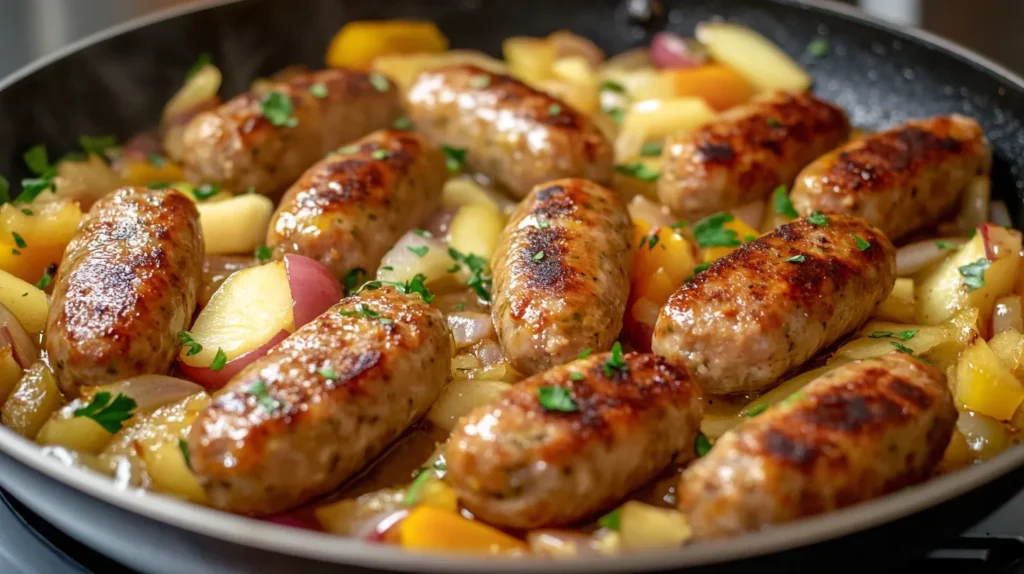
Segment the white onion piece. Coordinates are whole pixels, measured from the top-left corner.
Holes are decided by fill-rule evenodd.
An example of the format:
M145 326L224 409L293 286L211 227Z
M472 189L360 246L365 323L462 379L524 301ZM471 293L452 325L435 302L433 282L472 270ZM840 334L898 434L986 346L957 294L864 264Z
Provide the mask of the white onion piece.
M447 245L433 236L427 237L411 231L404 234L383 258L377 272L377 279L387 281L406 282L418 274L422 274L427 278L427 282L443 279L449 275L447 271L455 263L448 254ZM422 257L416 252L423 252Z
M956 427L963 435L970 449L977 459L984 460L992 457L1006 449L1010 444L1010 437L1005 426L1001 422L976 412L961 411L956 423Z
M989 216L989 208L991 193L989 177L979 176L974 178L964 194L961 209L954 222L955 227L961 234L967 234L986 222Z
M628 212L633 222L643 221L653 228L672 225L676 220L667 207L658 204L640 195L635 195L628 205Z
M706 63L708 57L706 49L693 38L685 38L669 32L658 32L652 39L649 52L652 63L659 69L681 69L698 67Z
M763 218L766 205L765 200L758 200L730 210L734 216L745 223L749 226L755 229L759 229Z
M930 239L909 244L898 249L896 256L897 277L903 277L911 275L951 254L951 250L941 248L936 241ZM957 245L965 243L965 239L959 238L947 239L950 243Z
M36 344L12 312L5 306L0 303L0 345L7 343L11 346L13 358L25 370L33 363L39 359L39 351Z
M485 367L505 361L505 357L500 347L496 341L492 340L484 340L475 350L475 356L480 361L481 367Z
M113 396L122 394L135 400L138 412L150 411L164 405L170 404L203 391L203 387L183 379L162 375L151 374L138 376L123 380L103 388Z
M1007 206L1005 202L1001 200L992 200L989 206L989 219L991 222L1004 227L1012 227L1013 223Z
M463 348L474 344L480 341L494 336L493 323L489 314L467 311L448 313L447 321L454 338L457 348Z
M1018 332L1024 332L1024 317L1022 317L1021 300L1020 296L1013 295L1000 298L996 300L992 320L993 334L995 334L1012 329Z

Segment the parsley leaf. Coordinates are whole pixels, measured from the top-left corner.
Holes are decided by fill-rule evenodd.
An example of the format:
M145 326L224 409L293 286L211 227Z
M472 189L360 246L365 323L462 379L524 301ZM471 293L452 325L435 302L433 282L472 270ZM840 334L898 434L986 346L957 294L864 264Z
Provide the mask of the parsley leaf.
M711 450L712 446L707 436L703 432L699 432L696 438L694 447L697 457L703 457Z
M41 278L36 282L35 286L41 290L45 290L50 284L56 271L56 265L52 264L45 270Z
M418 247L408 246L407 249L411 252L421 258L425 256L429 251L429 246L423 245Z
M178 446L181 453L185 461L187 467L191 470L190 452L187 441L183 438L178 438Z
M329 380L338 380L339 376L333 368L329 366L324 366L318 370L318 373L325 378Z
M428 238L432 238L433 234L428 230L422 229L417 228L412 230L412 232L421 237Z
M662 153L664 147L663 143L657 142L650 143L646 143L641 147L640 152L640 156L660 156Z
M984 273L992 264L987 258L979 258L976 262L965 265L958 268L959 272L964 278L963 282L968 288L968 292L985 286Z
M393 128L399 130L410 130L415 127L414 123L410 118L406 117L403 117L396 119L392 125Z
M442 150L445 156L445 160L447 169L452 172L457 172L461 170L465 167L467 150L463 148L456 148L448 146L442 146Z
M598 519L598 525L604 528L616 531L620 530L621 526L621 509L618 508L604 515Z
M210 183L205 183L193 188L193 193L198 201L205 201L218 194L221 190L220 184Z
M74 410L74 417L88 417L96 422L109 433L113 434L121 430L123 423L131 417L137 405L135 399L119 393L112 401L110 392L100 391L94 395L91 402L87 406Z
M278 91L271 91L265 95L260 104L260 109L261 113L272 125L280 127L294 127L298 125L298 119L293 116L294 110L292 101L288 96Z
M201 344L194 340L192 334L187 331L180 331L178 335L183 347L187 347L188 349L185 356L193 356L201 352L203 348Z
M17 247L23 249L27 247L27 243L25 241L21 236L21 235L16 232L12 231L11 233Z
M326 85L322 82L318 82L311 85L309 89L310 94L317 98L322 99L328 97L328 89Z
M366 271L361 268L355 268L348 271L344 277L343 281L344 293L346 297L358 291L359 287L365 279L366 275Z
M585 377L584 373L578 372L572 372L569 376L570 380L575 381L579 381L584 379Z
M213 359L209 368L212 371L219 371L223 369L227 362L227 358L222 348L218 347L214 359Z
M464 265L469 269L471 275L465 284L474 290L479 298L485 301L490 301L491 297L490 290L492 282L489 272L487 261L481 257L473 254L468 254L464 255L453 248L449 248L448 251L450 257L455 261Z
M776 214L791 218L798 218L799 216L787 193L787 189L785 185L780 185L773 191L773 206Z
M779 128L783 127L783 124L776 118L768 118L766 122L771 128Z
M617 124L621 124L623 121L626 113L625 109L618 107L613 107L602 110L613 119Z
M34 174L41 175L50 168L48 159L48 155L44 145L40 144L29 149L23 156L25 163Z
M806 261L807 257L803 254L799 254L785 259L786 262L795 263L802 263Z
M620 343L616 341L611 350L611 355L602 366L605 377L611 378L615 372L624 373L622 374L628 373L628 366L624 361L622 348Z
M392 281L373 280L365 283L352 293L358 293L364 291L371 291L379 289L385 285L390 285L403 294L418 294L425 303L431 303L435 297L426 287L424 282L427 277L421 273L418 273L412 278L404 283ZM391 320L380 319L382 323L390 323Z
M705 249L713 247L736 247L742 244L738 238L738 232L724 227L724 224L734 220L734 216L726 211L703 218L694 224L693 229L694 237L700 248Z
M896 348L899 352L904 353L910 355L914 355L914 350L906 346L901 343L894 341L889 343Z
M580 360L584 359L588 357L592 354L592 349L590 348L585 348L578 354L577 359L581 359Z
M829 42L823 38L819 37L810 42L807 47L807 52L812 56L816 58L821 58L828 54L829 48Z
M282 402L272 397L270 394L266 384L262 379L259 379L244 392L248 395L254 396L257 400L257 404L268 412L272 412L285 405Z
M910 329L897 332L887 331L878 331L872 332L869 336L869 338L881 338L890 337L899 339L903 341L907 341L913 338L919 331L918 329Z
M562 387L550 386L542 386L537 389L539 403L546 411L574 412L579 411L578 406L572 396L570 391Z
M955 243L945 240L940 239L935 241L936 246L941 249L948 250L955 250L959 248Z
M558 104L551 104L548 109L548 114L552 116L556 116L562 114L562 107Z
M868 250L871 248L871 244L855 234L851 234L855 241L858 249L863 252Z
M371 158L378 160L382 160L386 159L391 156L390 151L383 149L377 149L371 152Z
M796 402L800 400L806 395L801 391L796 391L788 396L779 403L780 406L786 406L791 405Z
M81 135L78 139L80 146L88 153L103 156L107 149L117 146L117 142L115 136L95 136Z
M384 76L378 73L371 73L368 78L370 82L377 91L384 92L388 90L390 86L390 81Z
M643 163L638 162L634 163L616 165L614 168L616 172L644 181L656 181L660 176L660 172L654 171L650 169Z
M360 304L356 306L355 310L342 309L338 311L338 315L346 316L359 317L373 319L379 319L383 317L380 313L368 307L364 304Z
M272 257L272 251L267 245L263 244L255 249L254 256L260 264L264 264L270 261Z
M811 215L806 218L808 222L816 226L822 226L820 227L828 226L829 222L828 218L823 214L819 211L814 211Z
M166 164L166 158L157 153L151 153L146 156L149 163L157 168L163 168Z
M359 152L361 148L357 145L346 145L348 146L343 146L337 149L335 153L343 154L347 155Z
M208 65L212 64L212 55L207 52L203 52L198 57L195 63L192 64L186 73L186 79L190 79L204 67Z
M483 89L489 86L491 82L491 76L486 74L478 74L471 77L469 81L470 86L476 89Z
M768 406L767 404L761 404L749 410L745 413L747 417L752 418L757 416L767 410Z
M532 261L535 262L540 262L544 259L545 255L544 251L539 251L532 256Z
M412 506L418 503L421 497L421 492L424 486L436 474L431 470L425 468L420 470L419 474L415 478L406 491L403 501L404 505Z

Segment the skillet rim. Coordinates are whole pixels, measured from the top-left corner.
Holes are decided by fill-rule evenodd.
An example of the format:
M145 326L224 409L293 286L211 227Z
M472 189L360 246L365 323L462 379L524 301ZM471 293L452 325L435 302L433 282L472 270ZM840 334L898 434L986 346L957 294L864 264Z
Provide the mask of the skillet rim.
M134 496L114 486L110 478L64 465L54 458L43 455L37 444L0 425L0 451L19 463L77 491L131 513L202 536L290 556L326 562L405 571L496 572L530 571L535 572L625 572L711 565L798 548L859 532L920 512L978 488L1024 466L1024 444L1011 447L993 459L865 503L744 536L660 551L555 561L544 558L514 558L414 552L270 523L216 510L157 493ZM814 11L880 30L892 36L934 48L946 56L978 69L1024 94L1024 78L1006 67L953 42L923 30L891 24L832 0L771 0L786 7ZM154 23L221 6L238 3L244 0L198 0L148 14L91 34L21 68L0 81L0 92L63 58L99 42Z

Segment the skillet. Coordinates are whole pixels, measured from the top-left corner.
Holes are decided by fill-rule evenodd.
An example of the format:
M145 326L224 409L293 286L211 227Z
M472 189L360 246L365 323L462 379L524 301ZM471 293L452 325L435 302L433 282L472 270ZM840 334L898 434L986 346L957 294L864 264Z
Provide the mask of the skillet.
M295 63L319 67L329 38L345 21L357 19L414 18L435 21L458 48L478 48L497 56L502 38L512 35L540 36L565 28L592 39L610 55L647 42L647 34L661 26L688 36L697 22L717 15L753 27L799 60L815 78L815 92L847 109L854 124L871 130L923 115L958 112L976 117L983 125L994 149L993 189L1008 205L1019 228L1024 185L1024 80L981 57L922 32L895 29L836 4L754 0L669 0L654 19L636 18L638 1L586 0L494 2L474 0L359 2L352 0L213 0L167 11L108 30L30 66L0 82L0 171L16 180L25 175L19 157L29 147L42 142L57 153L73 149L78 134L115 134L121 139L151 126L166 99L178 88L182 74L200 52L209 51L225 73L224 92L230 95L245 89L251 79ZM0 484L36 512L76 538L134 568L155 572L214 571L337 571L340 564L364 568L416 571L612 572L715 567L716 571L746 571L755 566L837 571L865 568L896 551L912 557L923 545L964 530L1015 494L1024 480L1024 445L1011 448L993 460L871 502L753 535L669 551L565 562L420 555L229 515L157 495L117 492L108 479L65 467L41 455L33 444L0 427ZM804 49L816 37L828 39L829 55L813 59Z

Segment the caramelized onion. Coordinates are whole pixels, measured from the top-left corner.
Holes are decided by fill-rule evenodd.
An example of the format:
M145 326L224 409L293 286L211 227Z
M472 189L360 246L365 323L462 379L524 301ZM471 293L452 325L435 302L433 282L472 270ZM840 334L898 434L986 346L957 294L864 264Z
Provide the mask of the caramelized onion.
M493 323L489 314L467 311L448 313L447 321L454 337L457 348L463 348L474 344L480 341L494 336Z
M662 69L678 69L699 67L707 63L708 55L706 49L693 38L685 38L669 32L658 32L652 39L650 47L650 59L656 67Z
M27 369L31 364L39 359L39 351L36 344L12 312L4 305L0 304L0 345L6 344L11 347L14 359L23 369Z
M928 266L943 259L950 254L950 250L941 248L936 240L930 239L909 244L898 249L896 255L897 277L903 277L911 275ZM963 244L967 241L959 237L945 240L955 245Z
M1022 318L1021 299L1019 296L1011 295L996 300L992 320L992 333L995 334L1012 329L1018 332L1024 332L1024 318Z
M204 390L201 386L183 379L162 375L141 375L120 381L104 388L114 396L122 394L135 400L138 411L143 412L152 410L167 404L173 403Z

